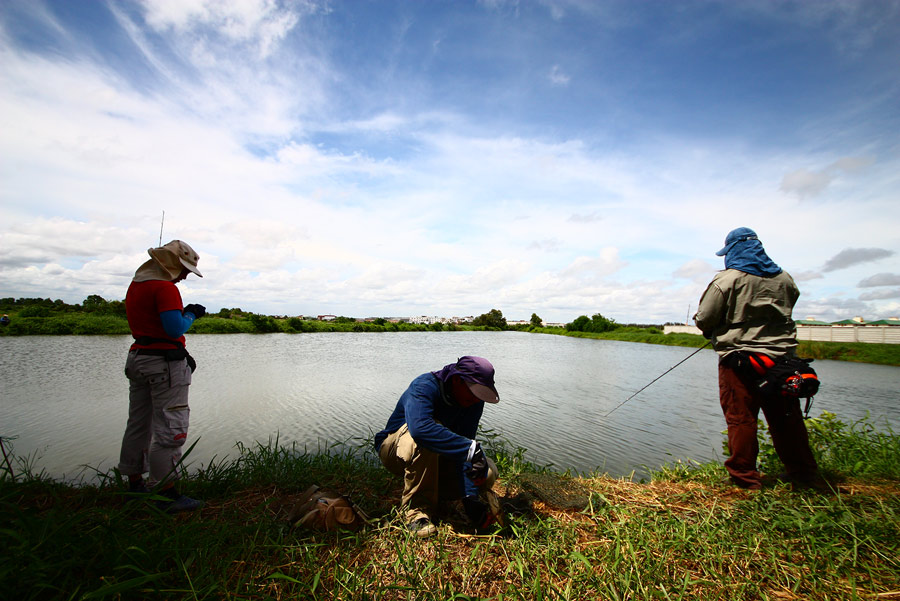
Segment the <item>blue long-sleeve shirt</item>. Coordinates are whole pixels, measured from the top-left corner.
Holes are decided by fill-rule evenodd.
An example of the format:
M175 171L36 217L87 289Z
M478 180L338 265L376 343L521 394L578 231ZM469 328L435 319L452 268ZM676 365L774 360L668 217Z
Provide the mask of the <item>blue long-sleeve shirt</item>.
M482 401L466 409L443 393L441 383L432 373L425 373L414 379L398 401L384 429L374 436L374 444L377 451L387 436L407 424L410 434L417 444L428 450L455 460L461 475L467 465L467 461L485 405ZM465 478L464 486L466 495L477 491L469 478Z
M175 339L179 338L189 329L196 318L193 313L189 312L185 313L175 310L160 312L160 316L164 330L168 335Z

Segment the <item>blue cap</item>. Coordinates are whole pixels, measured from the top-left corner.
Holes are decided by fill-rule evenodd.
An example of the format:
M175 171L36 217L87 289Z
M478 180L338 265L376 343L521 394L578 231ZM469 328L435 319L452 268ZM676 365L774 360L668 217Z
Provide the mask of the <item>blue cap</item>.
M727 234L725 241L725 245L722 249L715 253L718 256L723 256L727 254L736 243L748 240L758 240L757 234L752 229L745 227L738 227Z

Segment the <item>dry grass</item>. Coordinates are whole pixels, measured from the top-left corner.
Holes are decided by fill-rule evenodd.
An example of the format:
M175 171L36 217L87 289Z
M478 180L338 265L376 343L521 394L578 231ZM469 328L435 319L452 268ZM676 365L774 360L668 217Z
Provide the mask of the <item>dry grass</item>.
M401 485L376 463L346 455L299 455L274 444L246 453L238 463L209 468L185 482L187 492L208 500L205 508L191 515L166 516L140 500L124 503L119 482L99 487L73 487L47 481L0 481L0 519L7 558L0 565L0 584L5 595L20 599L138 598L275 600L300 599L360 599L434 601L456 599L689 599L693 600L750 599L900 599L900 481L846 478L829 492L793 491L784 484L753 492L715 483L725 474L720 466L675 466L648 483L604 477L579 478L510 468L495 488L515 509L498 535L478 536L451 511L430 540L411 537L395 509ZM374 520L360 532L316 532L291 528L285 517L313 481L336 492L349 493Z
M711 556L722 548L709 542L701 533L717 534L724 523L747 519L747 505L760 496L773 497L782 503L819 502L782 488L758 492L692 482L665 482L638 483L612 478L577 479L591 494L591 503L584 511L564 510L534 499L529 514L517 517L504 535L478 536L452 520L441 524L437 537L418 541L407 534L401 522L389 514L359 535L289 531L279 545L254 559L233 563L230 584L253 583L258 598L291 599L303 590L318 599L443 599L451 597L481 599L583 598L589 590L599 599L631 598L738 599L768 598L778 600L853 597L886 599L899 598L900 575L866 569L850 578L833 575L806 590L792 590L792 584L808 581L802 552L757 540L755 546L736 544L721 556ZM248 522L277 521L298 497L270 488L243 491L233 499L204 508L200 520L233 519L237 512ZM897 499L900 488L896 483L844 482L839 485L833 498L846 502L857 497L870 505L875 499ZM653 522L652 516L662 516L666 524L681 524L685 538L680 539ZM503 497L517 497L524 489L498 482L497 490ZM781 574L774 575L764 568L776 562L782 565ZM613 585L606 591L596 589L599 582ZM692 528L700 537L687 536ZM384 498L387 507L396 499ZM642 566L655 566L644 574ZM737 540L746 532L734 533Z

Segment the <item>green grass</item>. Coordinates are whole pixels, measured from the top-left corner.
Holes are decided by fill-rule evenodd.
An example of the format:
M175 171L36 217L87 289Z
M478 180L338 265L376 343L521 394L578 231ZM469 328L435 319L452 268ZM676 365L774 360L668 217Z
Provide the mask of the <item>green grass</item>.
M900 366L900 345L894 344L824 342L815 341L799 341L797 352L801 357L810 358ZM700 335L680 333L664 334L656 328L623 327L609 332L600 333L584 332L569 332L561 328L534 328L531 332L585 338L699 348L708 341Z
M402 323L344 322L309 320L297 318L281 318L251 314L243 314L230 317L208 315L194 322L190 330L192 334L279 333L351 332L390 332L405 331L409 332L465 330L483 330L483 327L431 325ZM50 312L40 316L22 316L10 312L11 324L0 329L0 335L18 336L33 335L129 335L130 331L126 317L122 315L72 312L56 314Z
M830 412L823 412L819 416L806 421L811 449L822 472L836 479L848 474L859 476L900 481L900 437L895 434L888 422L877 426L867 417L847 425ZM760 421L758 435L760 452L758 465L762 471L770 473L784 473L784 467L778 458L764 422Z
M798 351L801 356L810 358L869 363L900 366L900 345L896 344L864 343L849 343L806 341L800 341Z
M15 314L11 314L11 323L0 330L0 335L20 336L25 335L126 335L131 333L125 316L76 313L63 313L65 314L30 317L20 317Z
M583 511L562 510L536 501L508 519L499 536L476 536L456 520L440 524L438 536L421 542L408 535L394 511L401 485L382 468L365 441L309 450L281 445L278 440L238 448L238 457L194 470L183 483L184 491L208 501L199 513L171 517L139 498L126 503L121 480L115 473L99 474L99 484L66 485L24 470L19 461L0 471L0 534L4 556L0 564L0 586L5 598L27 601L34 599L348 599L433 600L466 599L747 599L888 599L900 589L900 484L895 466L900 464L897 437L892 431L877 430L866 420L847 426L827 414L810 426L828 434L816 442L817 453L835 490L826 493L775 485L754 493L721 484L725 469L718 463L680 462L660 468L648 483L588 474L575 480L590 492L590 505ZM330 533L293 530L284 520L286 510L310 483L351 495L374 519L374 523L358 533ZM493 432L485 433L503 475L498 491L510 497L519 493L518 480L533 471L549 471L524 460L524 449L509 449Z

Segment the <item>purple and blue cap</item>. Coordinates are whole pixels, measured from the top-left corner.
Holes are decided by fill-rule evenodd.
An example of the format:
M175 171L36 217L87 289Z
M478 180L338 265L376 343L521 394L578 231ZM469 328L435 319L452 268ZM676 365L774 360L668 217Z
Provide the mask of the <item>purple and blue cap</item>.
M438 372L433 372L436 377L445 382L449 381L452 376L457 375L465 382L471 391L478 399L488 403L499 403L499 395L496 389L494 379L495 370L492 364L485 358L474 356L463 356L455 363L447 365Z

